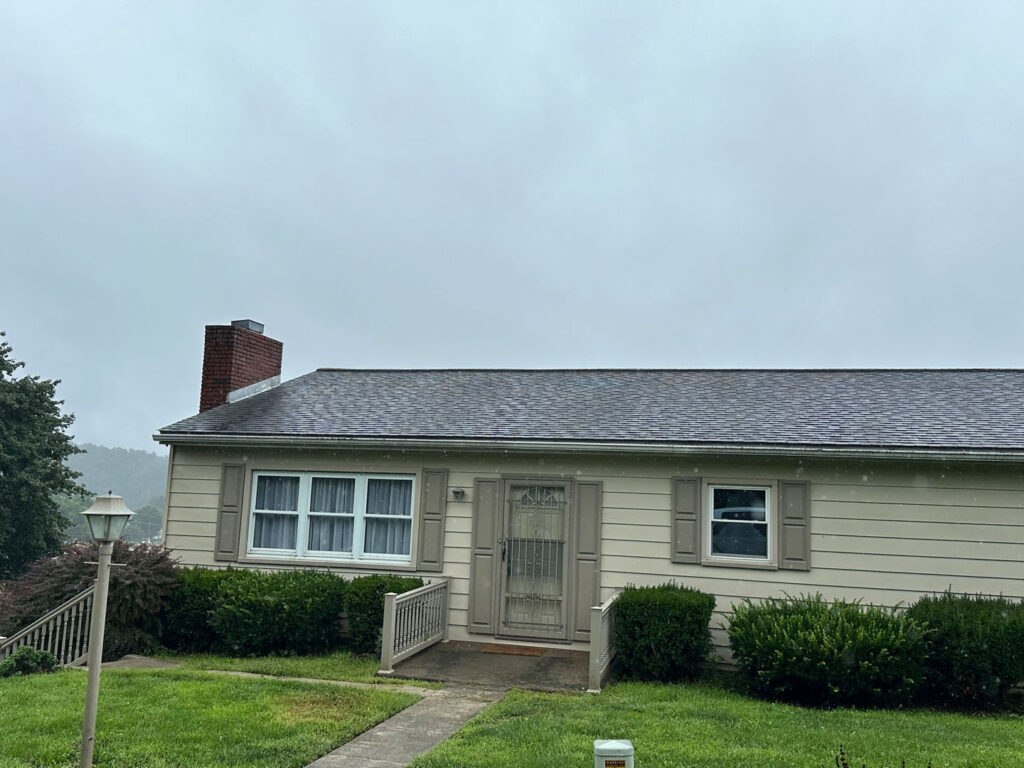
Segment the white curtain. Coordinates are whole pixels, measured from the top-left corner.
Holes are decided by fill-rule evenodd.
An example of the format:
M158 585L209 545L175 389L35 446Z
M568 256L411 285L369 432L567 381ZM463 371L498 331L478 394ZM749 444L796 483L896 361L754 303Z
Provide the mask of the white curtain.
M411 504L412 484L410 480L369 479L367 486L367 505L366 514L371 515L388 515L410 517L412 508Z
M351 552L354 526L353 517L355 482L354 478L321 478L313 477L311 486L310 513L330 513L330 516L311 514L309 520L307 548L312 551L337 552Z
M315 477L312 481L310 505L310 511L315 512L337 514L352 514L354 497L355 482L354 478L323 478Z
M255 506L257 510L292 511L298 511L299 483L299 477L281 476L259 476L257 481L256 500Z
M346 516L329 516L313 515L309 517L308 550L336 552L351 552L353 539L353 518Z
M284 549L294 550L296 547L297 515L256 513L254 521L253 548Z
M397 555L410 555L411 545L412 483L407 480L368 479L364 550L367 553ZM374 518L373 515L390 517L395 519Z

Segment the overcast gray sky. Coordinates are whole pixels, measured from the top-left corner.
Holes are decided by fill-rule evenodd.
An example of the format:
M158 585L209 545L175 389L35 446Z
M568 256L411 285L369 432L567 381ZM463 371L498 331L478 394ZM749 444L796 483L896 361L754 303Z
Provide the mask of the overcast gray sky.
M463 3L45 2L0 3L0 326L30 373L58 379L79 440L152 450L155 429L196 412L204 325L252 317L283 343L285 379L319 367L709 367L1020 366L1024 360L1024 214L1024 3L946 2Z

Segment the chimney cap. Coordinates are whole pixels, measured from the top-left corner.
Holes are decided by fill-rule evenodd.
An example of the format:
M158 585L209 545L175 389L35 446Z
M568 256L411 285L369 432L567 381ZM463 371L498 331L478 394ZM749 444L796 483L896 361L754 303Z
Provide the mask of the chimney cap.
M241 328L262 334L264 330L264 324L258 322L251 319L244 319L240 320L236 320L232 321L231 326Z

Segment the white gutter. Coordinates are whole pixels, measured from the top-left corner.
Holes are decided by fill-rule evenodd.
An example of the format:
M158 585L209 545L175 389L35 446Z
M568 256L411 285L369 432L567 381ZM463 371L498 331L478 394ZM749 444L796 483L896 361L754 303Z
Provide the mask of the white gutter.
M512 453L648 454L671 455L731 455L779 457L886 459L907 459L941 461L1024 462L1024 450L1001 450L810 446L792 446L763 444L661 443L647 442L643 443L481 439L369 438L328 436L242 435L171 433L157 434L152 438L165 445L196 445L244 447L298 447L342 449L403 450L444 450L456 452L473 452L497 450Z

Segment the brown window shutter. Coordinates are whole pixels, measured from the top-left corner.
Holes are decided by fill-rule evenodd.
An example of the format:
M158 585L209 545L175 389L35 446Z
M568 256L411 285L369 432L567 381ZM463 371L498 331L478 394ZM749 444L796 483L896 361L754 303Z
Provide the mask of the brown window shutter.
M245 476L245 466L240 464L223 464L215 540L214 559L220 561L237 561L239 552L239 542L242 514L243 485Z
M671 502L672 506L671 561L677 563L699 563L701 547L701 505L700 496L701 482L700 478L673 478Z
M578 482L575 487L575 568L575 640L588 641L590 634L590 608L600 603L600 574L599 562L601 538L602 484L598 482Z
M501 481L497 479L479 479L475 481L473 505L469 614L468 631L472 633L495 634L495 566L499 535L501 504Z
M424 469L422 473L422 485L418 539L418 551L417 566L419 570L429 572L442 572L443 566L444 534L448 470L436 470Z
M805 482L779 481L779 521L777 530L779 534L779 569L809 570L810 548L810 484Z

